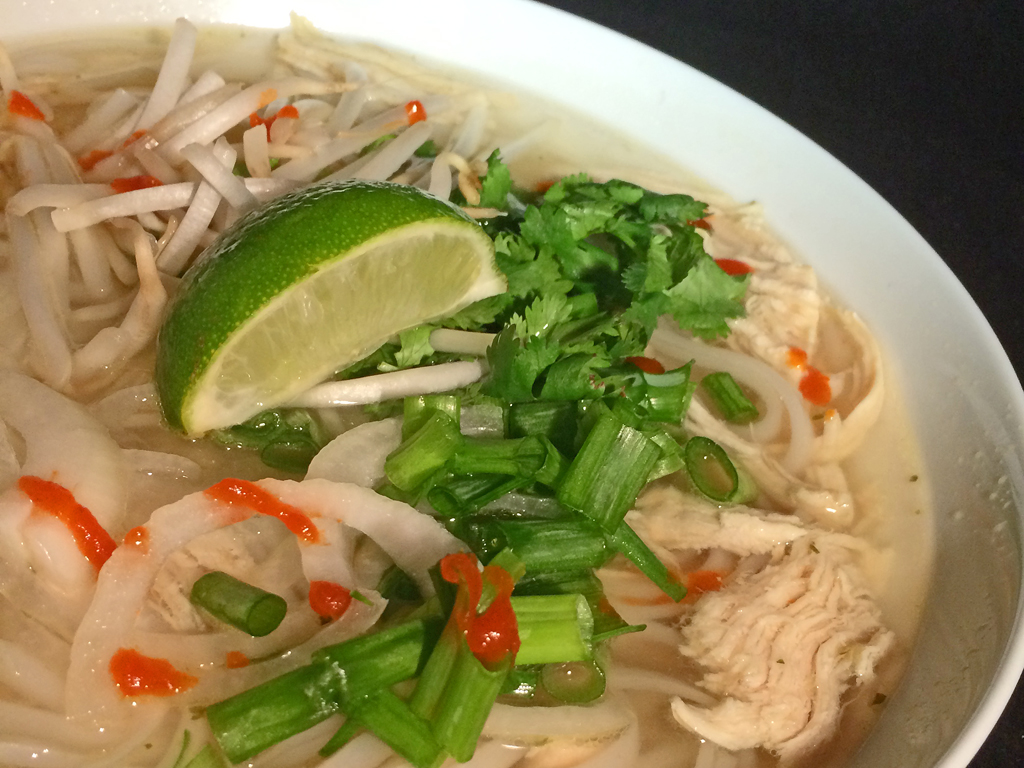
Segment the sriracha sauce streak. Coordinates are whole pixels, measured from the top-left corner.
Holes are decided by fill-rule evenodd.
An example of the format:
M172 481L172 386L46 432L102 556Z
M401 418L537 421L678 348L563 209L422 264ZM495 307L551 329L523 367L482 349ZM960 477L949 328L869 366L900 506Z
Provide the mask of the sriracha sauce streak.
M37 510L53 515L69 529L79 550L98 572L116 548L116 543L88 509L77 502L70 491L57 483L33 476L22 476L18 482L19 488L33 503Z
M207 497L226 504L242 506L256 513L278 518L294 534L306 543L317 543L319 539L319 531L308 516L297 508L281 501L273 495L254 483L243 480L228 478L217 483L203 492Z
M112 679L122 694L127 697L146 695L166 697L187 691L198 683L198 679L177 669L166 659L146 657L134 649L120 648L111 659L109 669Z

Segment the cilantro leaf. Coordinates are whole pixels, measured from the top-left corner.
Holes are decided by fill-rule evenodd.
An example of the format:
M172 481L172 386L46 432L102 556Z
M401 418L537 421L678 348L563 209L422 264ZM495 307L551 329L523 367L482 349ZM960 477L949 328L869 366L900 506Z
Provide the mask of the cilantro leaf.
M487 159L487 172L481 180L480 201L479 206L504 210L508 207L508 197L512 190L512 181L508 167L501 162L499 150L495 149Z
M730 276L717 266L710 257L706 256L696 263L682 280L665 292L671 303L669 310L682 328L691 330L696 335L707 340L727 335L729 330L725 320L744 316L743 300L750 275L739 277Z
M438 327L435 325L425 324L400 332L399 337L400 348L395 352L395 368L404 368L418 365L433 354L434 350L429 343L429 337L432 331Z

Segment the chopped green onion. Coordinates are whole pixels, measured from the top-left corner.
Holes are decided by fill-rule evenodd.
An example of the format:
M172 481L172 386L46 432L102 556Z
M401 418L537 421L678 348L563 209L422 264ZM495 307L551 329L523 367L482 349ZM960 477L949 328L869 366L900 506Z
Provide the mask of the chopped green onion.
M547 450L541 438L531 436L517 439L465 438L454 454L450 467L451 472L456 475L495 474L526 478L532 478L543 466L547 457Z
M715 441L703 436L694 436L689 439L682 450L687 472L693 484L699 492L716 502L732 502L740 490L740 479L735 466L726 453Z
M254 637L263 637L277 628L285 617L287 610L287 604L284 598L241 581L223 572L215 571L201 576L193 585L190 596L191 602L207 611L218 619L233 626Z
M465 520L454 533L469 545L482 561L486 562L502 549L510 548L524 564L528 573L587 569L602 566L608 559L609 555L604 536L598 527L587 520L500 520L483 516Z
M661 453L661 449L638 430L625 425L610 412L599 417L569 469L556 494L557 499L566 506L587 515L608 532L615 531L646 482Z
M657 462L652 469L648 477L648 482L676 472L683 468L685 464L682 454L682 448L670 434L663 429L653 426L649 426L642 429L643 433L650 439L657 444L661 452Z
M500 695L509 697L527 703L532 699L540 683L541 667L536 665L526 666L515 665L509 672L503 684Z
M600 666L594 660L582 660L547 664L541 669L540 682L545 691L553 697L568 704L581 704L593 701L604 694L606 686L606 677Z
M514 595L581 594L585 597L592 612L594 623L594 644L621 634L643 630L645 625L630 625L621 618L606 599L602 583L590 569L575 571L547 572L534 571L517 583Z
M557 490L565 476L570 465L569 461L547 437L539 437L545 448L545 460L540 469L535 473L534 480L539 483L553 490Z
M441 620L436 618L408 622L393 628L357 637L347 641L315 651L312 657L314 663L323 665L333 671L340 681L339 686L342 707L347 710L351 702L374 691L414 677L424 666L440 634L442 626Z
M460 422L461 412L461 397L454 395L435 394L404 398L403 405L402 437L405 441L424 425L434 411L439 411L446 414L454 420L457 426Z
M703 378L701 384L704 389L711 397L718 410L727 421L737 424L747 424L757 419L759 415L757 407L746 395L730 373L726 372L717 372L709 374Z
M454 455L462 440L456 421L442 411L434 411L419 429L385 459L385 472L390 482L399 489L408 493L420 488L436 473L443 468Z
M529 483L529 479L503 475L475 475L477 476L454 478L434 486L427 494L428 502L440 515L451 518L463 516L476 512L486 505L503 497L512 491Z
M443 761L444 755L430 723L417 714L403 701L388 689L382 689L361 699L350 715L416 768L434 768Z
M224 768L223 760L219 756L210 744L206 744L185 766L185 768Z
M543 401L537 402L512 403L508 410L508 428L510 437L541 436L548 438L562 454L571 455L575 454L575 442L577 430L577 404L573 401Z
M612 535L608 537L609 544L635 564L641 572L675 602L682 600L686 595L687 589L673 577L666 567L624 520Z
M521 644L515 660L520 664L543 664L557 662L588 660L592 658L593 616L585 598L580 594L517 596L511 599L516 616Z
M459 762L466 762L472 757L486 720L503 684L511 664L506 661L493 670L489 669L474 656L463 637L458 636L459 646L444 691L437 703L432 717L433 731L439 743ZM443 639L437 646L444 645Z
M646 394L644 402L646 417L650 420L677 424L681 422L689 406L695 386L690 380L691 362L686 365L663 374L644 373L643 378L646 384Z
M364 728L355 717L349 717L335 733L331 738L319 751L321 757L328 757L336 752L344 746L363 730Z
M336 674L324 665L304 666L206 708L207 719L214 737L231 763L238 763L325 720L339 710Z

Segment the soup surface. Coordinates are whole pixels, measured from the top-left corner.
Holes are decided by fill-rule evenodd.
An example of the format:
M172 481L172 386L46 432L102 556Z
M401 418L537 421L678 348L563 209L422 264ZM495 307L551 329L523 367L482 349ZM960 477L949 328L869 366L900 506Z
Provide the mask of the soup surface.
M234 745L224 704L316 666L337 644L446 613L427 568L465 549L487 562L496 548L466 533L524 521L600 551L598 563L536 566L503 527L509 550L527 564L512 599L575 595L585 651L552 659L531 647L520 607L518 636L537 663L497 666L502 689L481 705L473 766L670 766L841 765L883 709L907 661L925 597L933 552L927 485L899 395L871 333L772 235L756 203L738 204L641 147L557 108L369 47L329 41L299 21L283 33L179 26L13 48L0 56L0 195L7 213L0 235L0 418L0 638L6 658L0 684L0 765L220 765L392 765L468 757L443 740L438 754L416 752L439 735L438 714L416 708L426 669L392 680L395 706L430 732L412 747L374 719L370 696L311 704L310 688L285 708L247 709L256 747ZM616 206L608 220L643 227L645 272L621 273L607 297L596 267L578 270L555 301L542 283L482 323L423 316L418 338L408 328L368 362L344 361L336 378L357 383L409 370L419 389L332 406L314 393L305 408L254 409L248 426L188 437L167 427L154 379L160 324L195 286L200 254L260 206L320 181L390 180L453 202L492 236L511 293L518 284L510 249L530 232L530 216L569 216L563 197L596 219L585 198ZM697 305L715 304L714 285L736 286L742 311L722 314L723 332L688 326L679 306L644 331L637 354L616 353L587 369L599 394L547 396L554 360L522 398L495 384L503 369L490 335L575 301L591 325L623 315L623 286L649 299L655 251L677 241L695 249L685 267L668 268L666 295L711 269ZM440 495L401 488L391 468L413 434L415 396L440 393L452 399L463 446L513 446L537 435L509 426L524 404L570 403L573 437L555 450L566 463L557 481L510 480L470 513L447 514ZM564 487L603 417L647 447L652 457L621 521L602 533ZM288 613L268 634L248 631L196 597L194 585L210 573L223 573L283 600ZM708 206L694 219L633 221L630 206L687 205L687 194ZM578 240L625 263L625 230L608 223ZM501 470L458 471L455 457L428 481L448 495L462 481L490 482ZM673 387L686 399L675 419L651 418L655 394ZM435 384L443 365L478 365L484 383ZM618 525L629 528L666 573L629 555ZM553 246L530 257L559 264L545 279L565 281L569 260ZM554 319L512 339L516 351L553 336ZM318 754L346 722L360 726L332 756ZM587 327L567 311L557 319L561 343ZM711 383L716 377L753 416L740 419ZM580 484L592 489L621 462L616 458ZM372 309L382 314L408 297L386 296ZM507 194L491 194L504 170L512 174ZM647 410L622 415L621 399ZM307 352L285 349L286 364Z

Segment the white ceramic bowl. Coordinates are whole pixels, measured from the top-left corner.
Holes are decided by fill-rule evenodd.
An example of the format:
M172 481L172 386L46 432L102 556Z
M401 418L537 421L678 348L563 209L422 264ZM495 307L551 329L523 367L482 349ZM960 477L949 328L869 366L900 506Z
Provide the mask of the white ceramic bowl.
M3 0L1 37L7 41L43 34L94 31L117 25L168 25L181 14L196 22L226 22L273 28L286 26L292 9L330 33L371 41L460 67L562 104L644 142L738 199L756 199L764 203L772 225L877 332L897 366L936 499L936 574L916 651L905 681L852 765L858 768L963 768L982 744L1012 692L1024 665L1024 637L1019 626L1021 591L1021 500L1024 496L1024 393L996 337L962 286L912 227L856 176L807 138L744 98L685 65L625 37L543 6L515 0L392 0L388 4L348 0Z

